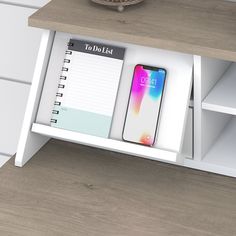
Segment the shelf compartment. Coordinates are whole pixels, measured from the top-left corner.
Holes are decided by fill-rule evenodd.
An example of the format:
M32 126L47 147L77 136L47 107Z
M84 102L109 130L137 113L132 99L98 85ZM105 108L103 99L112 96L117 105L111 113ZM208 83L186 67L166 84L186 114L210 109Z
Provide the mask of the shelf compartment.
M162 107L160 115L160 120L156 140L155 148L163 150L170 150L180 154L184 133L183 131L185 126L192 86L193 57L189 55L173 52L131 44L127 44L119 42L107 41L100 39L90 38L86 36L73 35L57 32L54 41L47 72L45 78L44 85L38 110L34 123L42 124L50 126L51 112L54 107L55 95L58 89L58 79L60 76L62 64L65 55L66 45L70 38L94 41L101 43L113 44L122 47L126 48L126 54L121 78L114 111L110 133L110 138L114 140L122 140L122 131L125 120L127 107L134 68L136 64L143 64L152 65L155 61L159 67L165 68L168 72L168 77L166 81L165 91L162 103Z
M236 63L233 63L226 72L223 76L214 87L207 96L202 103L202 109L218 112L234 115L236 115L236 94L235 90L236 86Z
M235 140L236 134L236 118L234 117L233 117L226 126L222 133L208 152L203 159L204 162L207 163L213 164L222 167L227 167L236 170L236 138Z
M47 136L53 138L59 139L80 144L96 147L113 151L142 157L154 160L159 160L167 162L178 162L178 154L174 152L145 146L134 144L117 140L109 139L102 138L71 131L60 129L45 125L34 123L32 127L32 132Z

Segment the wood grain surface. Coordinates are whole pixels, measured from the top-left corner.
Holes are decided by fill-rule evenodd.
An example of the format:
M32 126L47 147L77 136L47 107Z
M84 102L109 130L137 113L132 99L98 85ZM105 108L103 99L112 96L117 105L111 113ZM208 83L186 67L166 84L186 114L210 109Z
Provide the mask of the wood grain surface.
M29 18L29 25L58 31L97 37L107 39L166 49L198 55L223 59L232 61L236 61L236 3L218 0L147 0L136 6L126 8L123 13L108 9L104 6L100 6L87 0L52 0L49 4L39 10Z
M52 140L36 154L34 158L23 168L14 167L13 159L0 169L0 235L29 236L42 235L117 236L236 236L236 185L235 179L202 172L129 156L59 141Z

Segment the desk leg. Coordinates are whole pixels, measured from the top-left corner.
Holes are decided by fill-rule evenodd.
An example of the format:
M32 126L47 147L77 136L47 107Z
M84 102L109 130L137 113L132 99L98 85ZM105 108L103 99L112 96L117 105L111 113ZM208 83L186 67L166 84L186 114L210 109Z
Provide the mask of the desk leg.
M32 125L36 118L38 108L40 101L43 85L52 47L54 38L55 32L47 30L45 30L42 35L41 41L40 45L36 64L28 101L25 115L22 128L19 142L16 156L15 161L15 166L21 167L29 161L32 157L49 139L49 138L31 132Z

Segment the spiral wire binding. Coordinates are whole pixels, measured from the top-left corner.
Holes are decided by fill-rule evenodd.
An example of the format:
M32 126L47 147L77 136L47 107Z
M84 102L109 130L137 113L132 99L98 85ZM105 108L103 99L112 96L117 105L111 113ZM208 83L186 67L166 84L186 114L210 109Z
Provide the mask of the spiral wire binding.
M54 106L61 106L61 102L57 100L59 100L63 97L63 93L62 89L65 89L66 85L63 83L66 83L67 77L65 74L66 73L68 73L69 69L66 65L67 64L71 63L71 59L68 58L68 56L72 55L72 51L67 49L65 53L66 57L64 60L64 64L62 68L62 73L60 77L60 83L58 85L58 92L56 94L56 101L54 102ZM59 114L59 110L53 109L52 112L53 115L57 115ZM73 43L69 42L68 42L67 46L69 47L73 47L74 45ZM57 123L58 120L53 118L52 120L51 118L51 123Z

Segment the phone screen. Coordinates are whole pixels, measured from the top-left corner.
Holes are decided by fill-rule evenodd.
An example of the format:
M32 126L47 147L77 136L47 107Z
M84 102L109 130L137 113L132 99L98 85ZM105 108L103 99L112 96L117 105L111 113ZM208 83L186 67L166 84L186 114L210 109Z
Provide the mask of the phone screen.
M123 132L123 140L150 146L154 145L157 127L161 104L163 93L166 77L166 70L162 68L158 68L147 66L141 65L137 65L135 68L131 87L129 100Z

